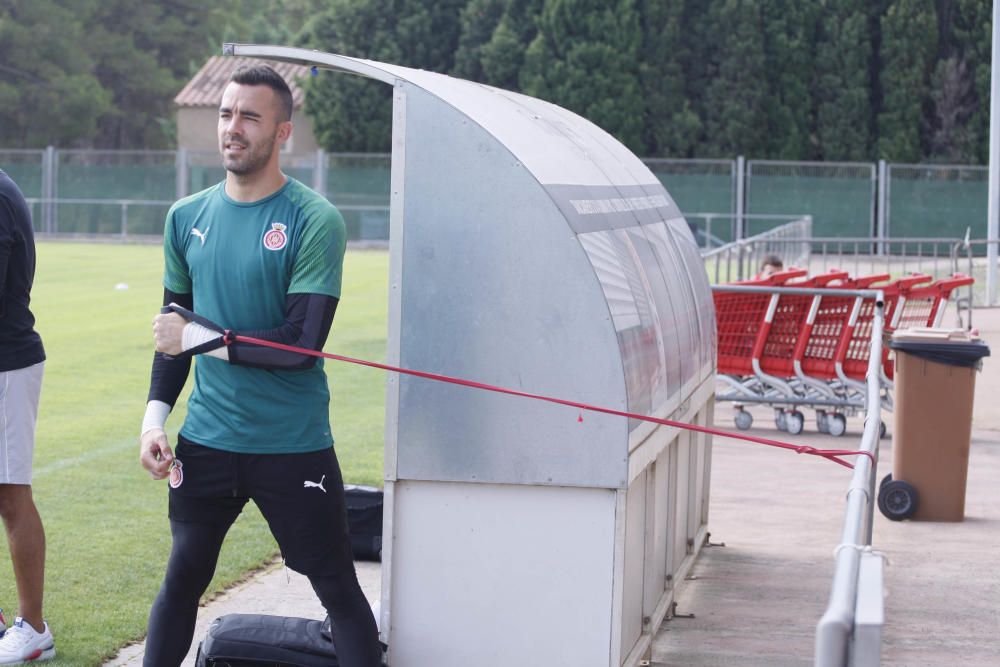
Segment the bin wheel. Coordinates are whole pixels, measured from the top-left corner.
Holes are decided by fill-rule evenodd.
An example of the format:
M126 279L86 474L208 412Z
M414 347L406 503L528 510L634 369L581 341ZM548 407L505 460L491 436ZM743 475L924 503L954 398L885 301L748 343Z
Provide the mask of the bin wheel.
M880 421L879 432L879 439L885 439L887 432L887 427L885 421Z
M787 421L785 412L781 410L775 410L775 424L778 430L783 431L787 430Z
M878 495L878 506L881 512L890 520L899 521L909 518L915 513L918 505L918 493L912 485L902 480L887 480L881 488Z
M844 415L838 413L828 416L826 421L827 423L828 432L832 435L838 437L842 435L846 432L846 419Z
M799 435L803 430L805 418L803 414L796 410L787 414L785 421L787 431L792 435Z
M883 488L884 488L886 484L892 480L892 473L888 473L888 474L884 476L879 485L879 489L880 493Z
M828 416L825 410L816 410L816 423L817 431L821 433L829 433L829 428L827 422Z
M735 413L734 419L736 427L741 430L746 430L750 428L753 422L753 418L751 414L745 410L741 409Z

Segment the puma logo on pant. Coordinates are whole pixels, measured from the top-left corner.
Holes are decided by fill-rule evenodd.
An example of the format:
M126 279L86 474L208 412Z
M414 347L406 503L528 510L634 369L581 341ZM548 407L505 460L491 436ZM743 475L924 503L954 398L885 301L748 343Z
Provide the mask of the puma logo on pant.
M304 488L318 488L326 493L325 487L323 485L325 478L325 473L319 482L313 482L306 480L304 482Z

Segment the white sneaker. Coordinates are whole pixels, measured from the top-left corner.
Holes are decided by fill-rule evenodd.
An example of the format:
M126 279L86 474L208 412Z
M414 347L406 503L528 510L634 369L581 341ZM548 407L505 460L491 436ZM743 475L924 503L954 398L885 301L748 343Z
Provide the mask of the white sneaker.
M6 622L3 614L3 610L0 608L0 638L2 638L6 630Z
M7 629L0 641L0 665L18 665L40 660L48 660L55 656L55 651L53 638L47 623L44 623L43 632L39 633L29 624L25 622L21 617L17 617L11 627Z

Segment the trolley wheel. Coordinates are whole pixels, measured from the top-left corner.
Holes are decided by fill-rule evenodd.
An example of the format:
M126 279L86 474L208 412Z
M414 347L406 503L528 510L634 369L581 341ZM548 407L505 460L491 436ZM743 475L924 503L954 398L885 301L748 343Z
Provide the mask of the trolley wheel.
M783 431L787 430L787 421L785 412L782 410L775 410L775 424L778 430Z
M885 421L880 421L879 432L879 439L885 439L887 432L887 427Z
M879 492L884 488L886 484L892 480L892 473L888 473L888 474L884 476L879 485Z
M918 493L912 485L902 480L887 480L878 493L878 506L881 512L890 520L899 521L911 517L916 511L918 504Z
M829 428L827 422L828 416L825 410L816 410L816 423L817 431L821 433L829 433Z
M828 432L832 435L838 437L842 435L846 432L846 417L841 414L837 413L827 417L827 424Z
M796 410L794 410L787 414L785 421L787 431L792 435L798 435L803 431L805 419L803 414Z
M746 430L750 428L753 422L753 418L751 414L744 409L740 409L735 413L734 419L736 427L741 430Z

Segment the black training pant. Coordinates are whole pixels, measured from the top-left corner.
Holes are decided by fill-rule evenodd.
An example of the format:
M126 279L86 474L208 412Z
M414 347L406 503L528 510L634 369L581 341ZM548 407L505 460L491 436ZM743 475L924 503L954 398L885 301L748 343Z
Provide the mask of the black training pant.
M259 507L281 549L287 565L307 577L330 617L334 642L341 665L345 667L379 667L382 659L374 617L358 582L349 545L342 478L333 448L300 454L258 455L240 454L202 447L180 437L175 453L183 468L179 486L174 487L178 476L173 477L170 492L170 521L173 543L164 580L150 613L144 661L145 667L175 667L181 664L191 645L199 600L213 577L224 536L248 500L253 500Z

